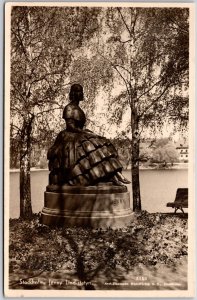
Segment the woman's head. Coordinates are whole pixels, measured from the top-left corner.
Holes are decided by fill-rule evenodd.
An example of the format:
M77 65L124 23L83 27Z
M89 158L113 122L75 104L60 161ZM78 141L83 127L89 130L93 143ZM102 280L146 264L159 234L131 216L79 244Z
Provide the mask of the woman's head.
M79 84L73 84L71 87L69 95L69 99L72 101L73 100L82 101L83 99L83 87Z

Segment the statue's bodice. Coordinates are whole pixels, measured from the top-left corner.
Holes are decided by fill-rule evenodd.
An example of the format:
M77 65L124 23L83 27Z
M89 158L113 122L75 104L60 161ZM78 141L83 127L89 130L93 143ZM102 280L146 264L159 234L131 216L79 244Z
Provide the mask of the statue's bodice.
M75 121L76 127L78 127L82 129L84 127L86 120L85 114L84 113L82 109L77 105L70 103L64 109L63 114L63 118L66 120L71 119Z

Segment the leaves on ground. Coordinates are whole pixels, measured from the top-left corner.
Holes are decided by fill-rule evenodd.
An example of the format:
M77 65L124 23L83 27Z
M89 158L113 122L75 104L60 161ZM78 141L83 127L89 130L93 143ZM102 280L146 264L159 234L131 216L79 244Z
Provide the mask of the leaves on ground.
M10 288L27 288L27 286L19 283L19 278L25 280L36 276L40 278L74 278L82 282L96 282L93 288L98 288L102 282L111 280L121 282L136 272L139 267L154 271L163 265L175 273L177 268L185 256L187 256L187 218L180 218L181 215L150 214L145 211L136 214L135 220L128 227L114 230L110 228L105 229L71 228L66 228L50 227L40 224L38 214L30 221L15 219L10 219L10 243L9 247L10 279ZM39 284L30 288L47 288ZM68 289L68 287L62 286L56 286L57 289ZM93 289L89 286L79 286L78 288Z

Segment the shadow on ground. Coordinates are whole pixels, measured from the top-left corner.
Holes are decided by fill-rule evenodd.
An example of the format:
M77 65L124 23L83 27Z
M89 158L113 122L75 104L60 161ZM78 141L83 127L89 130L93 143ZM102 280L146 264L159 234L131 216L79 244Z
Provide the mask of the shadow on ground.
M114 230L110 228L104 229L66 228L49 227L40 224L38 216L35 216L31 222L18 219L10 220L10 289L60 289L64 290L81 289L92 290L96 289L127 290L169 290L173 289L182 290L187 289L187 220L186 216L167 214L150 214L143 210L141 213L136 214L136 218L128 227Z

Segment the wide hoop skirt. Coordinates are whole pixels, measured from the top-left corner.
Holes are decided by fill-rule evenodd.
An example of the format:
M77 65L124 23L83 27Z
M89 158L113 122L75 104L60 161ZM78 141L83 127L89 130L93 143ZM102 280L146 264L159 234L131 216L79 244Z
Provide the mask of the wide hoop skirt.
M98 136L93 136L89 132L77 133L69 132L63 129L59 134L53 146L49 150L47 156L49 163L49 168L50 172L49 179L49 184L57 184L61 185L66 183L76 185L91 185L99 182L108 181L118 172L122 170L122 166L118 159L118 154L112 143L106 138Z

